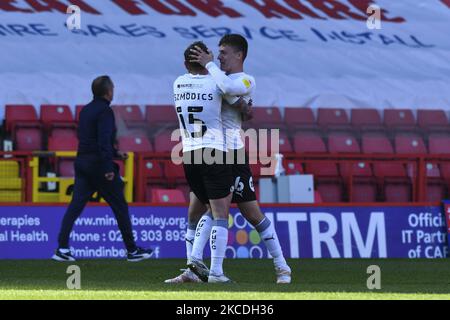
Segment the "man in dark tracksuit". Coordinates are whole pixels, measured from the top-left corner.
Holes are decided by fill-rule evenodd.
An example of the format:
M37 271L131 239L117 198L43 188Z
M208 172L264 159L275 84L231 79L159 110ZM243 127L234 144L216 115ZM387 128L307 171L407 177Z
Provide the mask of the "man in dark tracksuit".
M117 151L114 146L116 135L116 129L114 115L110 105L113 98L114 88L113 83L109 77L104 76L95 79L92 85L92 91L94 95L93 101L84 107L80 114L78 129L78 135L79 143L77 157L75 161L75 182L72 200L63 219L58 241L60 245L52 259L58 261L76 261L69 249L69 239L71 231L75 222L94 193L98 192L112 208L128 252L127 261L139 261L150 258L153 250L145 250L136 246L133 236L131 223L127 204L123 194L124 184L120 176L118 165L113 162L113 158L126 159L126 154Z

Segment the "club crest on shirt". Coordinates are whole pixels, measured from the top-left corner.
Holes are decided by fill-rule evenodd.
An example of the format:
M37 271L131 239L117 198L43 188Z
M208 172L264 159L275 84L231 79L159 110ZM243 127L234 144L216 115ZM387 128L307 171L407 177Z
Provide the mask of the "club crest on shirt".
M247 79L244 79L242 80L247 89L251 87L251 81Z

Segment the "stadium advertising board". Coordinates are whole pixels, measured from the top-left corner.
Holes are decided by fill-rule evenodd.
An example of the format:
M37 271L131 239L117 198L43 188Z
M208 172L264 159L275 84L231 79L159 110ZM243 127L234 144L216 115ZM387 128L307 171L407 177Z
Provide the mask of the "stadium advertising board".
M441 207L408 206L380 207L371 206L365 207L274 207L263 207L264 212L274 223L286 257L297 258L439 258L447 256L447 228L444 215ZM65 206L0 206L0 259L48 259L52 255L56 245L57 233L65 210ZM131 206L130 212L137 242L146 246L153 245L156 249L156 258L183 258L185 254L186 207ZM76 223L71 236L71 245L77 258L85 259L102 258L123 258L125 253L120 234L110 208L103 206L90 206ZM230 231L227 258L267 258L267 252L258 234L234 207L229 221ZM209 256L209 248L205 255Z
M303 106L320 107L332 105L344 108L361 107L389 108L393 107L426 108L440 108L450 100L448 88L449 74L442 71L450 69L449 50L450 9L447 0L396 0L338 0L328 1L320 0L222 1L160 0L117 0L113 1L67 0L37 1L18 0L14 1L0 1L0 36L2 69L0 73L0 120L4 116L3 105L8 103L21 104L86 104L91 99L90 84L93 78L101 73L108 73L116 83L115 104L173 104L172 85L177 76L184 73L183 53L187 45L197 40L203 40L217 56L219 39L226 33L240 33L248 39L250 48L245 70L256 77L258 88L254 101L256 106ZM70 4L78 6L80 10L67 12ZM379 9L378 14L368 8L376 4Z

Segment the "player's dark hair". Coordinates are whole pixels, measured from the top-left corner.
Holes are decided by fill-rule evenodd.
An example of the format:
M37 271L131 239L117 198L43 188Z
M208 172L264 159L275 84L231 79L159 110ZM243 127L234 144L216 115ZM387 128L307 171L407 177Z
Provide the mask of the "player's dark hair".
M201 48L204 52L208 52L208 48L202 41L198 41L193 43L185 50L184 54L185 62L189 70L198 71L204 69L204 67L198 63L194 62L190 62L192 53L190 50L197 46L197 47Z
M243 60L244 62L246 58L248 53L248 43L246 39L242 36L238 34L229 34L224 36L223 36L219 43L219 46L225 46L225 45L233 47L236 51L238 51L242 52L243 56Z
M92 92L95 98L96 97L102 97L106 95L113 86L113 82L109 76L100 76L95 79L92 83Z

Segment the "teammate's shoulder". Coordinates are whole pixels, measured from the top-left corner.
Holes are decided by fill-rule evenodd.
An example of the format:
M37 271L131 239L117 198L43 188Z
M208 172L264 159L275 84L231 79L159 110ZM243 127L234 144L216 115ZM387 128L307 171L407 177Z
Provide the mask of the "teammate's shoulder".
M255 77L251 75L246 73L242 73L241 77L245 79L248 79L254 82L255 81Z
M249 88L254 87L256 84L255 78L252 76L246 73L241 73L239 77L239 80L243 82L246 87Z

